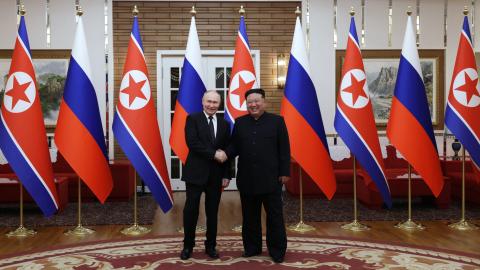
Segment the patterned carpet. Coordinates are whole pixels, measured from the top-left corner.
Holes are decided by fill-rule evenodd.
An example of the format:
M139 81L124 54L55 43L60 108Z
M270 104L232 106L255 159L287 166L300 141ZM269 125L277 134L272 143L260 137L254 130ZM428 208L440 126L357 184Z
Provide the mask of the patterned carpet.
M86 244L0 258L0 269L160 269L164 270L173 269L193 269L197 270L212 269L272 269L276 270L289 269L434 269L463 269L467 270L480 268L480 258L472 254L463 254L451 251L433 250L427 248L360 241L353 239L344 239L309 237L290 237L288 248L284 263L276 265L268 256L266 250L259 256L246 258L240 256L243 249L240 236L220 236L218 240L218 249L221 255L220 259L214 260L208 258L203 252L202 238L198 239L197 246L191 259L182 262L178 257L182 244L182 237L150 238Z

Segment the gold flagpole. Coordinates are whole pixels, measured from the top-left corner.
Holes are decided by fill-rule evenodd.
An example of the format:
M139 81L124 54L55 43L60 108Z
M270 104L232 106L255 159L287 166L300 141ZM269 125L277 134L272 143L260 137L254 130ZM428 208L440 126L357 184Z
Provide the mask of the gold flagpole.
M341 226L342 229L354 231L362 231L369 230L369 227L359 222L357 218L358 214L357 202L356 175L357 177L356 162L356 157L355 157L352 152L353 160L353 190L354 212L354 220L350 223ZM351 17L352 17L356 14L352 5L350 12Z
M465 148L466 147L462 146L462 198L461 213L461 217L460 221L457 222L452 224L449 224L449 227L456 230L466 231L467 230L475 230L479 227L474 224L467 221L466 222L465 215Z
M27 237L32 236L36 234L36 231L24 227L23 216L23 186L20 180L18 180L20 191L20 199L19 197L20 203L19 207L20 209L20 222L19 227L13 231L8 232L6 235L8 237ZM19 14L20 16L24 16L26 12L23 4L21 4L20 7Z
M137 216L137 183L136 172L135 170L134 185L134 224L131 226L122 230L121 229L121 233L126 235L135 236L142 235L150 232L151 230L152 229L142 226L138 225ZM134 12L137 7L136 5L134 8ZM138 14L138 9L137 12Z
M67 231L63 234L68 235L84 236L86 235L93 234L95 231L92 229L85 227L83 227L81 220L81 180L79 176L78 179L78 222L76 227ZM76 7L77 11L77 16L80 16L79 17L83 15L83 11L81 7L82 6L77 5Z
M395 227L403 230L410 231L415 231L424 230L425 228L423 225L415 223L412 219L411 198L411 166L412 165L408 164L408 220L404 222L400 223L398 223Z
M415 231L424 230L425 228L423 225L415 223L411 218L411 166L409 162L408 167L408 220L404 222L398 223L395 227L403 230L410 231ZM412 12L411 10L411 6L408 6L407 15L411 16Z
M242 225L240 224L236 224L238 225L234 225L231 230L235 232L242 232ZM244 16L245 14L245 10L242 4L239 10L239 12L240 16Z
M24 218L23 213L23 187L22 183L19 181L20 197L20 222L19 227L18 227L13 231L8 232L6 235L8 237L27 237L32 236L36 234L36 231L24 227L24 223L23 218Z
M358 214L357 207L357 201L356 180L356 174L357 176L356 169L356 158L357 157L353 156L353 186L354 206L354 220L350 223L341 226L342 229L354 231L362 231L369 230L369 227L359 222L357 218ZM352 7L352 11L353 13L353 9Z
M81 180L79 176L78 179L78 222L76 227L67 231L63 234L68 235L84 236L86 235L93 234L95 231L92 229L85 227L83 227L81 220Z

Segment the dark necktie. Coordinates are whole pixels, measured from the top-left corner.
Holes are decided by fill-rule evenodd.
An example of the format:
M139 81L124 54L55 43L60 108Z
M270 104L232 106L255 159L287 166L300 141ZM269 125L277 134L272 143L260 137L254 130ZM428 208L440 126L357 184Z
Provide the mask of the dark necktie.
M214 142L215 140L215 134L213 120L213 116L209 116L208 119L209 117L209 124L208 122L211 139L211 141Z

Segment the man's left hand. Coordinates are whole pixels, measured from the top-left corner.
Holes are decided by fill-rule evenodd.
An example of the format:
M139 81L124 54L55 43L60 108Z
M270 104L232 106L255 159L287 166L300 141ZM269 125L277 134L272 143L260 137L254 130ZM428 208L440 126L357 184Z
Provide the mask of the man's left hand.
M283 185L284 184L289 181L290 177L288 176L279 176L279 183L280 181Z

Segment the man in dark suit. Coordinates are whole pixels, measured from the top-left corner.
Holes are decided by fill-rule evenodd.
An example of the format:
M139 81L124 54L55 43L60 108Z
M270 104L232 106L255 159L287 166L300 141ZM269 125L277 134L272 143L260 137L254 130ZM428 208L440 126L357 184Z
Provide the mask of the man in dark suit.
M216 113L220 105L221 97L215 90L208 90L202 98L203 112L192 114L187 117L185 129L186 142L188 146L189 151L183 172L182 180L186 182L186 199L183 213L184 233L184 247L180 255L181 259L185 260L190 258L195 242L195 230L198 218L201 194L205 191L205 207L207 228L205 246L205 253L212 258L219 258L216 248L217 222L218 210L222 191L222 187L228 187L229 181L228 162L222 163L226 160L223 152L217 150L224 149L228 145L230 138L230 128L227 122L221 117L217 117Z
M262 248L261 207L265 209L267 221L266 240L269 254L275 262L279 263L283 262L287 245L287 241L283 215L283 204L281 196L282 185L289 180L290 172L290 147L287 129L283 117L265 111L265 92L261 89L251 89L245 93L247 108L249 114L236 119L230 144L225 153L231 161L238 155L238 170L236 180L241 199L243 220L242 235L244 250L243 256L248 257L261 254Z

